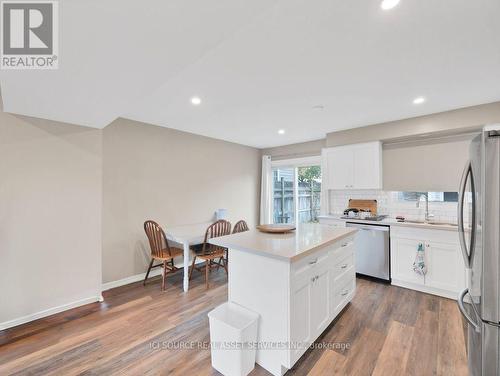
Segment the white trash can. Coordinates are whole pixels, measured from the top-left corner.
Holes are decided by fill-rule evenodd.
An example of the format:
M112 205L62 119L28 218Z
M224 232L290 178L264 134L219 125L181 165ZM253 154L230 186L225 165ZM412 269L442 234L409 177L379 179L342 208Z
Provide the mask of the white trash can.
M219 306L208 313L210 329L211 353L212 366L218 371L226 376L245 376L253 370L255 366L256 347L259 315L235 303L228 302Z

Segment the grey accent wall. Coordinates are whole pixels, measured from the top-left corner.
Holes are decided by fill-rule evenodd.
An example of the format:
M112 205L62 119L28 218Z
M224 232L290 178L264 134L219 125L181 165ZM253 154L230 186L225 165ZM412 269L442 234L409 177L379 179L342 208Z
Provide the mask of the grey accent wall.
M104 155L103 160L103 281L107 282L126 278L146 271L150 253L142 222L151 218L166 228L178 225L203 222L211 220L217 208L227 208L230 221L245 219L251 227L257 223L259 204L261 157L258 149L119 118L103 130Z
M474 135L467 135L414 142L407 142L391 144L385 144L383 150L383 177L384 191L449 191L453 192L458 190L461 175L467 159L470 141Z

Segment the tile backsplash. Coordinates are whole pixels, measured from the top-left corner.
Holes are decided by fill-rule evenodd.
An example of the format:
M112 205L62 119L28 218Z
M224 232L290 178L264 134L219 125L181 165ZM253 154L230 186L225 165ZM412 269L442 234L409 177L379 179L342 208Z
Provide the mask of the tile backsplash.
M330 203L330 214L339 215L347 208L349 199L373 199L377 200L378 206L378 213L394 218L400 214L409 220L423 220L425 216L425 201L421 202L420 208L417 208L416 202L406 201L400 201L398 198L398 192L392 191L365 190L361 191L343 190L333 190L329 192ZM429 202L429 213L434 215L434 221L457 223L457 202Z

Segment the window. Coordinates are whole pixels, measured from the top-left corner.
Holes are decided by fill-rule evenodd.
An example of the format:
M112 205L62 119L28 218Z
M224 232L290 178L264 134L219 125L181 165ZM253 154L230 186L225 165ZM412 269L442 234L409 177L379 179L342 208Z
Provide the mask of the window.
M458 192L399 192L398 197L400 201L418 201L421 195L428 194L429 202L458 202Z
M272 170L273 178L272 206L273 212L273 223L298 223L317 222L320 211L321 181L321 169L318 158L313 160L302 160L301 163L292 163L292 161L280 161L272 163L275 165Z

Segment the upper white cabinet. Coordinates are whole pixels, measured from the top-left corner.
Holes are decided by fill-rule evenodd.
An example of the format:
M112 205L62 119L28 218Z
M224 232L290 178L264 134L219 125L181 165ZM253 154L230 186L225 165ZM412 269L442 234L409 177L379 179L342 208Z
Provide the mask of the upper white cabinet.
M323 149L327 163L328 175L327 188L339 190L352 189L382 189L382 147L380 141L366 143L349 145Z
M342 146L323 150L326 154L328 173L328 189L348 189L354 187L354 156L350 146Z

